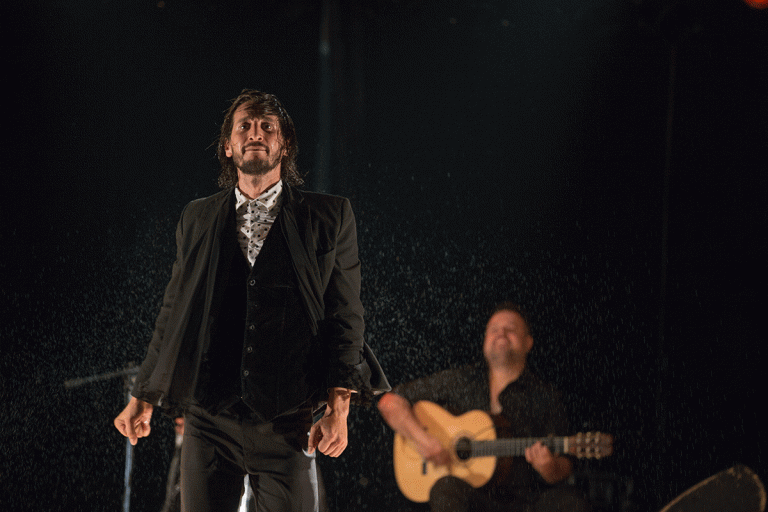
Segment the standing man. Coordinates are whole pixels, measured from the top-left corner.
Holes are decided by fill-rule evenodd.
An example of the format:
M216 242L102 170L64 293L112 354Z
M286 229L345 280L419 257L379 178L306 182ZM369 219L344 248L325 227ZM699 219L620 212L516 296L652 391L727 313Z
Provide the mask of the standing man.
M153 407L183 407L185 428L181 465L181 505L184 512L235 511L238 505L245 475L249 475L259 511L296 511L318 499L312 454L316 451L337 458L347 446L347 419L351 399L371 395L371 372L387 383L375 360L363 340L363 308L359 297L360 275L355 220L348 199L297 190L303 181L296 168L297 140L293 122L275 95L245 89L232 103L222 124L217 152L222 167L218 185L225 190L185 206L176 230L177 255L145 360L142 364L128 406L115 418L115 427L133 443L149 434ZM312 426L312 415L322 403L327 405L321 419Z
M486 362L446 371L398 386L381 398L378 407L384 419L396 432L412 442L422 458L437 465L451 464L451 455L438 439L425 430L413 412L412 405L420 400L428 400L436 403L455 415L478 409L489 413L494 419L498 437L540 437L550 435L567 435L567 418L558 393L552 386L536 377L525 364L533 343L525 313L516 303L504 302L496 307L486 326L483 349ZM567 489L554 487L572 474L572 462L567 456L553 454L541 441L525 449L525 457L501 460L491 481L478 489L456 477L446 476L437 481L431 489L429 500L432 511L469 512L498 511L531 512L568 510L574 512L587 510L585 501Z

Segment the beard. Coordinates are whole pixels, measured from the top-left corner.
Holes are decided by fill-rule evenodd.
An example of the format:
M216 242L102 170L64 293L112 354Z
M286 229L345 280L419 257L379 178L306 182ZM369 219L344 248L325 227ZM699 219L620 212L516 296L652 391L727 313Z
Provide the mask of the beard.
M281 161L281 151L278 151L277 155L273 157L268 157L265 159L256 159L245 161L242 153L237 154L233 154L233 162L236 168L244 174L251 176L258 176L265 175L276 168Z
M527 356L527 352L520 348L516 348L503 338L499 338L486 343L483 350L486 360L490 366L506 367L512 365L525 361Z
M265 175L274 169L279 162L279 160L275 161L255 160L257 161L240 162L239 164L235 162L236 167L244 174L252 176L256 176Z

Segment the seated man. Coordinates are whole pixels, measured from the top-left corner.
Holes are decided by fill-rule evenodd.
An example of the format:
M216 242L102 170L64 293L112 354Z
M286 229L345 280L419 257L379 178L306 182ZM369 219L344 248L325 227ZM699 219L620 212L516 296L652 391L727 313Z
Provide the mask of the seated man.
M483 350L486 362L457 369L446 370L431 376L398 386L381 398L378 407L384 419L397 433L410 440L424 459L438 465L448 464L452 456L436 437L427 432L413 413L412 404L420 400L428 400L436 403L455 415L478 409L488 412L494 419L498 437L541 437L549 435L567 435L568 424L564 408L554 387L535 376L526 366L527 355L534 345L525 314L519 306L509 301L496 306L486 326ZM430 492L429 502L432 511L548 511L553 510L588 511L587 503L575 492L560 484L572 473L572 460L566 456L553 454L548 447L539 442L525 449L525 458L499 458L493 478L485 485L476 489L461 479L451 476L443 477L435 483Z

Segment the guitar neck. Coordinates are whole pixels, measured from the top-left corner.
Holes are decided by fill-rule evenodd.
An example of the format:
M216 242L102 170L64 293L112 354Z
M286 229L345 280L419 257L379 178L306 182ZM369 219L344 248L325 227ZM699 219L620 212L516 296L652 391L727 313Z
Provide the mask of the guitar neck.
M477 457L492 456L501 457L524 456L527 448L540 441L554 453L558 454L567 452L567 437L529 437L527 438L521 438L501 439L471 442L471 457Z

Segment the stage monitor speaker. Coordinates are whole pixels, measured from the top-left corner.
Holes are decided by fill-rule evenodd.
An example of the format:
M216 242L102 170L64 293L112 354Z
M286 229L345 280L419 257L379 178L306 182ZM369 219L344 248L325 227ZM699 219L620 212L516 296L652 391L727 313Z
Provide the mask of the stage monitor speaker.
M720 472L691 487L663 508L660 512L764 512L766 505L766 493L762 483L757 475L748 467L741 465L736 466Z

